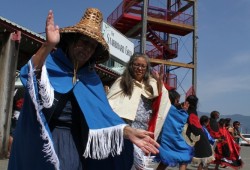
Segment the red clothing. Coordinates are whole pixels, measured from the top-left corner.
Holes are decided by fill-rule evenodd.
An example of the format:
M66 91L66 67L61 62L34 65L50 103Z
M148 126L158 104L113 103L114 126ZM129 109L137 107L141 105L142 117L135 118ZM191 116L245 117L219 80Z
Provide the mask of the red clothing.
M229 132L225 127L220 127L219 130L220 138L223 139L222 141L218 142L216 147L215 150L215 159L214 163L224 165L229 166L234 169L238 169L238 168L242 167L243 163L240 157L240 146L236 143L235 142L233 138Z
M207 126L207 129L212 137L215 139L219 139L221 136L221 135L219 131L219 126L216 120L211 118L210 117L210 122Z

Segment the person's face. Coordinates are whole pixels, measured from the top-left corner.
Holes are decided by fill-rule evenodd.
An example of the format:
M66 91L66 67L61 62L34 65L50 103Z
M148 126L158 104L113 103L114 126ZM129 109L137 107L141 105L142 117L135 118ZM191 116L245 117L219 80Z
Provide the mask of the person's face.
M109 91L109 86L105 85L104 88L105 92L108 93Z
M240 123L236 123L235 125L235 129L236 127L237 129L240 127Z
M216 113L216 119L219 119L220 114Z
M188 110L189 106L189 102L187 101L186 100L183 104L182 108L185 110Z
M74 60L78 62L79 66L81 66L85 64L90 58L94 53L98 44L98 42L97 41L86 36L82 36L80 37L71 44L73 45L70 45L69 50L70 57Z
M205 121L205 126L209 126L208 125L210 121L209 119L206 123Z
M145 59L146 58L140 57L138 57L133 63L132 68L133 66L134 77L137 81L141 82L142 81L146 71L147 67L147 63Z
M174 102L175 107L176 106L180 104L179 102L180 98L176 98Z

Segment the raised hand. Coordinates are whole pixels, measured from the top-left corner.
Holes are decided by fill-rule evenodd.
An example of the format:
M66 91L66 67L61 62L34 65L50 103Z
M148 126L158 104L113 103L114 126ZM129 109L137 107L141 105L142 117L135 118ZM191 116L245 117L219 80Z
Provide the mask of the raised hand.
M60 39L59 27L58 26L54 24L54 16L52 10L50 10L47 17L46 21L46 25L45 29L46 33L46 40L39 49L36 53L32 58L33 64L36 69L36 70L40 70L42 67L46 58L50 52L54 49L57 44L59 43Z
M54 16L52 10L50 10L47 17L46 22L46 29L45 27L46 35L46 42L48 46L55 47L57 43L58 44L60 40L59 27L58 25L55 25L54 20Z
M163 65L161 65L160 68L160 72L158 72L155 70L154 70L151 72L152 76L157 82L158 89L159 95L161 93L163 84L163 78L164 74Z

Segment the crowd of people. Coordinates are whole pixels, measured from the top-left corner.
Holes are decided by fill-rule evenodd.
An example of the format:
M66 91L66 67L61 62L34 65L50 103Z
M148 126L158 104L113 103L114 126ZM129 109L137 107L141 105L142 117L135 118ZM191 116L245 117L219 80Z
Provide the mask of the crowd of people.
M103 85L94 68L95 64L107 61L109 57L109 50L101 32L102 13L97 9L88 7L79 23L73 26L62 28L55 25L53 12L49 11L46 22L46 40L37 52L33 55L28 63L22 68L20 76L25 89L24 102L15 131L10 157L8 169L13 170L45 169L78 170L86 169L91 170L101 169L114 170L154 170L152 169L163 170L170 166L179 166L179 170L185 170L191 162L198 164L198 170L207 169L209 164L216 164L215 168L222 166L229 166L235 169L242 167L243 163L240 157L240 148L238 144L238 138L244 139L238 128L239 122L234 123L230 128L230 119L219 119L219 112L213 110L210 117L198 115L198 97L194 95L187 96L184 102L180 105L180 94L174 89L170 89L168 85L163 83L163 65L159 71L152 71L148 56L142 53L134 53L128 62L122 75L109 87Z

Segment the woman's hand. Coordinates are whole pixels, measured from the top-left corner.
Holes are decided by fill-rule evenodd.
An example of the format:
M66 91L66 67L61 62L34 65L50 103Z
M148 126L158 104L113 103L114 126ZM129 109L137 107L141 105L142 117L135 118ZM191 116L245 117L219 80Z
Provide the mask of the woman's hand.
M47 17L46 22L46 29L45 27L46 33L46 41L47 45L53 47L53 48L58 44L60 40L59 27L58 25L55 25L54 20L54 16L52 10L50 10Z
M158 93L160 94L162 90L163 82L163 78L164 74L163 65L161 65L160 68L160 72L158 73L157 71L153 70L151 73L153 78L157 81Z
M224 142L224 139L222 138L218 138L217 141L220 142Z
M181 103L181 106L183 110L187 111L189 107L189 102L185 101L182 105Z
M159 150L156 148L159 148L159 144L153 139L154 134L151 132L150 132L143 130L139 129L135 129L129 126L126 126L124 129L124 134L125 138L129 139L131 142L138 146L141 150L147 154L151 153L155 154L159 153Z
M39 49L36 53L37 54L33 55L32 60L33 64L37 71L39 71L42 67L46 58L50 52L54 49L57 44L59 43L60 39L59 27L58 26L54 24L54 16L52 10L50 10L47 17L46 22L46 28L45 26L46 34L46 40Z

